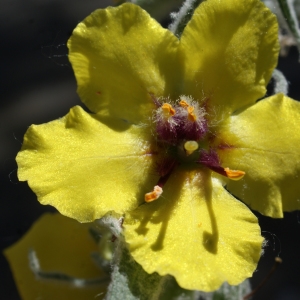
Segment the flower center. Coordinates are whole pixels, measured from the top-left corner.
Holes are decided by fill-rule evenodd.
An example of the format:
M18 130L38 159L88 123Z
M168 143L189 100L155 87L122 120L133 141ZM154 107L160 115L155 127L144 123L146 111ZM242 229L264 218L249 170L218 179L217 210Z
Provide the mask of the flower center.
M201 148L205 145L209 145L209 140L206 136L208 135L208 128L207 113L204 105L190 97L182 95L178 101L172 104L168 102L161 103L154 101L158 108L155 110L153 120L156 127L156 137L158 146L162 149L162 159L157 164L157 171L160 177L157 183L151 192L145 194L145 202L151 202L159 198L163 192L163 188L171 174L178 165L190 163L194 163L195 167L201 165L233 180L239 180L244 176L245 172L222 167L218 156L217 152L209 147ZM209 151L204 149L209 148Z

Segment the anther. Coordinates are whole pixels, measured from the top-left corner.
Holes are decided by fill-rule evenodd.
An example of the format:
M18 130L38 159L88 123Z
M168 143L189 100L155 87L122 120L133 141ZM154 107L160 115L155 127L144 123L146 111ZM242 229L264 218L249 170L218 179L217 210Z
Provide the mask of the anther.
M188 157L190 155L195 151L197 150L199 146L197 142L195 141L186 141L184 144L184 148Z
M185 100L181 100L179 103L180 106L184 108L190 107L189 106L189 105Z
M198 162L207 167L213 171L222 175L232 180L239 180L243 178L245 174L245 172L240 170L232 170L227 167L223 168L220 163L218 155L213 149L208 150L210 151L204 151L200 152L200 157L198 161Z
M197 118L194 112L194 108L193 106L189 106L187 109L188 113L188 119L193 122L195 122Z
M194 112L195 108L187 103L185 100L181 100L179 103L180 106L187 110L188 114L188 120L192 121L190 122L195 122L197 118L195 113Z
M177 161L175 160L171 160L166 163L164 167L163 165L160 171L159 169L159 172L161 176L158 181L156 185L154 186L153 191L145 194L145 202L149 203L150 202L157 200L161 195L163 193L163 189L162 188L166 183L169 177L174 169L177 165Z
M157 200L161 195L163 191L163 190L160 186L156 185L156 187L155 185L153 191L145 194L145 202L149 203L150 202Z
M224 170L226 174L229 179L236 180L236 181L242 179L244 177L245 173L244 171L236 170L232 170L228 168L224 168Z
M175 115L176 112L174 108L168 103L164 103L161 107L163 112L166 117L170 117Z

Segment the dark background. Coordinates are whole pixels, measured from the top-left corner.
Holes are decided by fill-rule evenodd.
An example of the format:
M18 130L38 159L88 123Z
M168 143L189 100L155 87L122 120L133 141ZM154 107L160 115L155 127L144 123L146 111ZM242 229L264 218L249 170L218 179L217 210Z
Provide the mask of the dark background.
M50 207L40 205L26 183L17 182L15 157L20 148L24 133L31 124L37 124L47 122L65 115L73 105L81 104L76 93L76 83L67 56L66 41L77 24L95 9L113 4L108 0L91 0L85 1L71 0L0 0L0 26L1 46L0 89L1 93L0 110L0 215L0 244L1 250L15 243L30 227L40 214L47 210L55 210ZM258 215L264 236L269 242L252 281L255 286L260 282L272 267L275 256L279 255L283 259L283 263L271 279L254 298L258 300L266 299L283 300L300 300L300 212L286 213L285 219L276 220ZM300 65L298 61L298 51L292 47L288 57L280 58L278 68L283 71L290 83L289 97L300 100ZM8 264L1 253L0 262L0 299L15 300L20 299L16 290ZM164 20L162 24L167 25L169 20Z

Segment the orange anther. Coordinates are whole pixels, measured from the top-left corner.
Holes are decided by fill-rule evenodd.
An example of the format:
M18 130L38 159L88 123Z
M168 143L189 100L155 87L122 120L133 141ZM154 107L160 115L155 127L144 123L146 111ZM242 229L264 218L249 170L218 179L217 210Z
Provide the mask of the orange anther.
M162 108L163 111L166 116L174 116L176 112L174 108L168 103L164 103L161 108Z
M187 110L189 114L193 114L194 108L193 106L189 106L187 109Z
M227 177L233 180L239 180L243 178L245 174L245 172L244 171L236 170L232 170L228 168L224 168L224 170L226 173Z
M188 116L188 120L193 121L191 122L195 122L197 118L194 112L194 107L189 105L185 100L181 100L179 103L181 107L185 108L186 110L187 108Z
M145 194L145 202L149 203L150 202L157 200L161 195L163 191L163 190L160 186L156 185L156 187L155 185L153 191Z
M196 120L196 115L194 113L194 108L193 106L189 106L187 109L188 113L188 119L193 122L197 121Z
M185 108L189 107L189 105L185 100L182 100L179 102L180 106L183 106L181 107Z

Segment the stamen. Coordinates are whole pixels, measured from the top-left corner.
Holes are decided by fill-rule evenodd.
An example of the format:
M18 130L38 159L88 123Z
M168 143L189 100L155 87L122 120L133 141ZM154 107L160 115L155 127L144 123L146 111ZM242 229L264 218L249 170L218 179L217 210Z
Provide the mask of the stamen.
M232 180L238 180L242 179L245 174L245 172L240 170L232 170L227 167L228 168L223 168L220 163L218 155L213 149L211 149L207 152L208 151L203 151L200 153L200 157L198 161L198 162L207 167L213 171L222 175Z
M162 103L160 107L154 112L153 117L154 121L156 125L156 129L157 135L159 140L163 141L169 144L175 144L177 140L177 129L180 119L179 121L176 115L177 113L176 108L173 108L171 104L164 102L166 103Z
M195 108L187 103L185 100L181 100L179 103L179 105L187 110L188 114L188 120L193 121L191 122L195 122L197 118L195 113L194 112Z
M194 112L194 108L193 106L189 106L187 109L188 113L188 119L193 122L195 122L197 118Z
M224 168L224 170L226 173L227 177L233 180L237 180L235 181L242 179L244 177L245 173L244 171L236 170L231 170L228 168Z
M186 143L185 141L184 148L186 152L187 156L191 155L194 151L198 149L199 146L197 142L195 141L187 141Z
M171 174L174 169L177 165L178 164L177 161L173 160L166 164L166 169L162 168L159 173L163 173L162 174L157 183L154 187L152 192L146 193L145 196L145 202L149 203L150 202L157 200L161 195L163 191L162 187L164 186Z
M153 191L145 194L145 202L149 203L150 202L157 200L161 195L163 191L163 190L160 186L156 185L156 187L155 185Z
M189 105L185 100L181 100L179 103L181 107L185 108L189 107Z
M168 117L174 116L176 112L174 108L168 103L164 103L161 108L162 108L162 110L165 116Z

